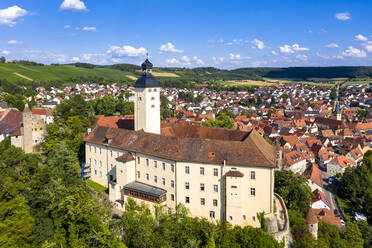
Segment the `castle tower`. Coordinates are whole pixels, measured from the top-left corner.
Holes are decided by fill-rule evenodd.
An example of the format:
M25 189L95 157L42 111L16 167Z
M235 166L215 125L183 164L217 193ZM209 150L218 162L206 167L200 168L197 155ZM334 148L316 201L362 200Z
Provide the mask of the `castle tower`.
M334 112L335 115L337 120L341 120L341 113L340 109L339 96L339 85L337 85L337 95L335 103Z
M135 102L134 107L135 127L135 131L143 129L143 131L151 133L160 134L160 91L161 87L157 80L153 77L151 73L153 65L147 58L141 65L143 74L136 82L134 86L135 88Z
M32 153L33 151L33 137L32 133L33 129L32 124L32 112L29 107L28 104L26 104L22 114L22 126L21 131L23 138L23 151L26 153Z

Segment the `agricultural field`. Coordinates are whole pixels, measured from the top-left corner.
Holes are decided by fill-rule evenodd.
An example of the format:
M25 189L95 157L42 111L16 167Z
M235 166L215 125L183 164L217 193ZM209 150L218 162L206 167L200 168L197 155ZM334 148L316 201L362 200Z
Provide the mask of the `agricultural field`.
M227 81L219 82L223 85L232 86L271 86L272 84L273 83L263 81L253 80L229 80L231 81Z
M27 66L15 64L0 64L0 79L6 79L11 82L22 81L44 81L46 82L58 80L67 80L74 77L101 77L107 80L122 80L129 79L133 80L134 74L129 72L122 71L113 69L103 68L96 67L92 69L77 67L70 65L55 65L35 66L27 65Z

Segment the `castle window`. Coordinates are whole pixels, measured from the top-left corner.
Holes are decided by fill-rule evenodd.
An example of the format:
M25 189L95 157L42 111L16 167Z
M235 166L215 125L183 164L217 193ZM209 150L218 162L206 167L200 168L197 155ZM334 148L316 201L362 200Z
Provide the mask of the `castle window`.
M140 163L140 157L137 157L137 161L139 165Z
M214 168L213 171L214 176L218 176L218 169L216 168Z
M251 191L251 195L254 196L255 196L255 188L251 188L250 191Z
M246 215L243 215L243 220L246 220Z
M155 97L151 97L151 100L155 100Z
M213 201L213 206L217 206L218 204L218 202L215 198Z
M190 185L189 182L185 182L185 189L188 190L190 189Z
M89 165L91 165L91 158L89 158Z
M95 167L97 164L97 160L95 158L94 163Z
M171 194L171 200L174 201L174 194Z
M233 217L231 216L229 216L230 221L234 220L233 219Z
M152 92L152 89L149 89L148 92Z
M138 97L138 100L141 101L142 99L142 97Z
M174 188L174 180L171 180L171 188Z
M102 168L102 161L100 161L100 163L99 167Z
M96 154L96 147L94 147L94 151Z
M110 150L110 154L111 158L113 154L112 151L113 150Z
M166 167L165 163L162 163L163 170L167 169L166 168Z
M154 168L157 168L157 161L154 161Z
M256 179L255 176L255 171L251 171L251 179L254 179L252 180Z
M201 202L201 205L205 205L205 198L201 198L200 200L201 200L200 204Z
M200 167L200 175L204 175L204 167Z
M233 186L232 184L231 188L237 189L237 186Z
M152 90L155 92L157 92L157 89Z
M100 147L99 152L99 154L102 154L102 149Z
M150 174L146 173L146 180L149 180L149 175Z
M165 185L166 183L165 178L162 178L162 184Z
M97 170L95 170L95 175L97 175Z
M185 169L185 174L190 174L190 170L189 166L186 166Z
M89 145L89 152L91 152L91 145Z
M213 186L214 192L218 192L218 185L215 185Z
M255 216L252 216L252 220L255 221L256 217L255 219Z
M151 105L151 108L155 108L155 105Z
M204 183L201 183L200 186L200 190L203 191L205 190L205 186Z
M137 172L137 177L140 178L140 171Z
M154 182L157 183L157 176L154 176Z
M149 159L146 159L146 166L149 166Z
M174 164L171 164L171 171L174 172Z
M210 211L209 214L210 218L215 218L215 212L214 211Z
M100 171L99 174L100 177L102 177L102 171Z
M190 197L185 197L185 203L190 203Z

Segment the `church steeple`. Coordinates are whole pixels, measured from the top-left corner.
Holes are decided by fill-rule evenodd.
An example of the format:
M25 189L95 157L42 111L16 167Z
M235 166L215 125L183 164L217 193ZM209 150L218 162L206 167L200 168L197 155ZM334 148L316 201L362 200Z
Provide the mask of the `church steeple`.
M141 77L137 80L135 85L133 86L135 87L139 87L143 88L150 87L160 87L160 85L156 79L155 79L151 73L152 72L153 64L149 61L148 57L148 53L146 59L141 65L142 71L143 73Z
M160 134L160 85L157 80L153 77L151 73L153 66L153 64L149 61L147 53L147 58L141 65L142 70L143 74L136 82L134 86L135 88L135 104L134 108L135 122L135 131L141 130L152 133Z

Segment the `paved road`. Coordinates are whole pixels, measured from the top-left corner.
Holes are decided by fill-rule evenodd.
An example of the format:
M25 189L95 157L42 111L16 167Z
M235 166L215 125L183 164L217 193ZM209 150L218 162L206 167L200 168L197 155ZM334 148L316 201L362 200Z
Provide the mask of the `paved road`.
M341 212L337 203L336 200L335 194L332 191L331 185L329 185L327 178L329 177L326 172L322 171L323 185L323 192L329 201L330 201L332 209L334 210L335 208L340 214Z

